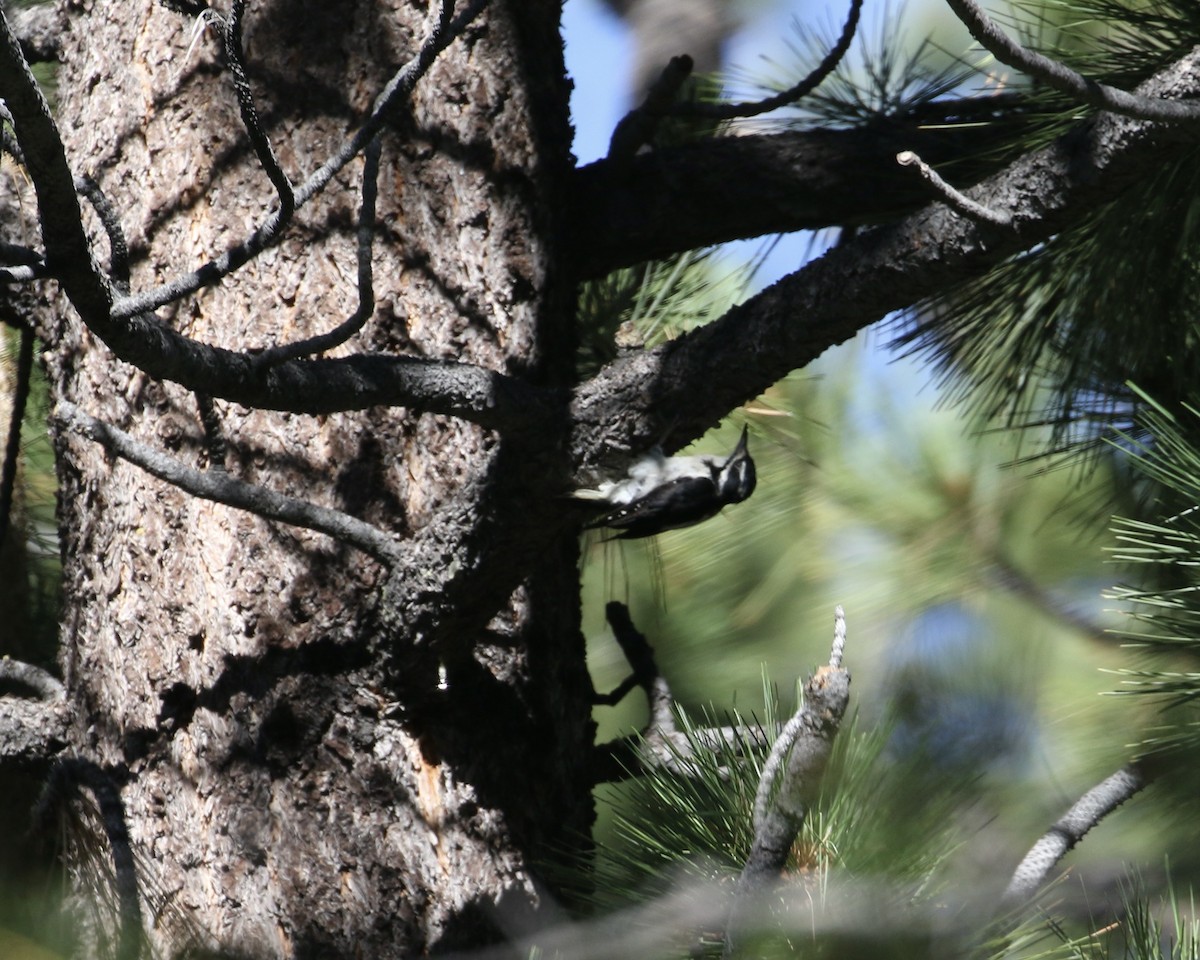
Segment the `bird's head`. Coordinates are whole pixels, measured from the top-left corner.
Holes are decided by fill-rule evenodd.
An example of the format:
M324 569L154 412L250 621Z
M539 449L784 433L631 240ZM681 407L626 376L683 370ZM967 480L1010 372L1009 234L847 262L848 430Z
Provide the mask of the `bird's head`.
M747 444L748 428L744 427L738 444L722 466L719 473L719 487L722 500L727 503L736 503L746 500L754 491L756 484L756 472L754 463L749 454Z

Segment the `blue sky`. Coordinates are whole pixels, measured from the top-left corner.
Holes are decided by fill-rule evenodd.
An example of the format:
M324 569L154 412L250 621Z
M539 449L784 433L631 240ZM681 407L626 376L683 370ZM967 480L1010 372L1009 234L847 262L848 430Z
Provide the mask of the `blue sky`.
M629 107L628 82L633 48L623 24L598 0L569 0L564 6L563 22L568 70L573 80L572 116L575 127L575 154L582 165L605 155L611 133ZM848 7L846 0L776 0L758 3L754 15L730 41L727 62L733 70L750 71L764 59L788 62L786 41L792 33L791 23L800 16L834 36L839 29ZM757 286L764 286L799 267L814 252L806 236L784 237L774 248L759 275ZM729 255L737 260L752 260L763 246L763 239L729 245Z

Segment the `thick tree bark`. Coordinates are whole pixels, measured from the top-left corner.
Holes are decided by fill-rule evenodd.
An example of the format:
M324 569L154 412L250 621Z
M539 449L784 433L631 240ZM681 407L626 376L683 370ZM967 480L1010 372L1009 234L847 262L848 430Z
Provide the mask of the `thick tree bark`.
M359 516L395 532L412 549L391 578L378 563L327 538L192 498L63 431L59 435L66 611L61 664L75 715L70 748L89 773L78 777L73 868L82 888L116 864L118 912L98 918L89 946L135 947L131 924L165 957L192 946L249 956L396 957L480 943L530 919L540 905L539 866L584 841L591 821L589 691L578 621L575 535L560 524L531 539L520 534L525 457L485 427L393 407L316 417L273 414L217 401L232 471L251 481ZM568 161L566 94L555 3L493 3L440 58L383 137L373 317L348 347L467 362L545 387L568 382L573 357L564 314L571 293L554 260L555 212ZM219 44L210 33L189 53L191 21L146 0L73 6L62 50L58 115L69 158L108 192L130 241L135 292L213 257L268 214L277 199L250 150ZM243 32L251 85L283 169L300 181L347 135L396 67L414 53L429 25L423 4L274 1L251 5ZM302 209L284 241L223 282L158 312L176 332L239 351L317 334L342 322L356 304L354 228L363 163L355 160L326 194ZM53 394L195 465L208 462L195 396L122 363L66 309L44 326ZM566 474L547 451L538 467Z

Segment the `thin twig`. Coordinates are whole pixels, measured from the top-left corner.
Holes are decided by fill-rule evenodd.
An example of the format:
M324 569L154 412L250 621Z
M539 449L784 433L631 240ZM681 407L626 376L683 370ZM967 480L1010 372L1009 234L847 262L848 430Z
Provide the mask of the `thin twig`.
M295 209L295 197L292 183L282 168L258 116L242 57L242 28L245 0L234 0L226 22L225 39L225 50L229 68L238 100L241 116L259 163L275 188L281 205L275 215L278 219L278 228L281 232L290 221Z
M0 473L0 545L4 544L10 524L21 443L21 428L30 391L35 338L32 330L26 328L21 330L16 367L16 377L2 469Z
M1148 785L1151 778L1143 765L1134 760L1085 793L1032 847L1015 870L1004 895L1004 901L1010 904L1021 903L1031 898L1057 863L1095 826L1107 815Z
M836 68L847 52L856 32L864 0L851 0L850 11L839 39L814 70L793 87L761 100L727 104L718 104L695 102L684 102L672 104L668 111L669 116L718 120L727 120L754 117L796 102L816 89Z
M489 0L473 0L460 16L451 20L453 0L442 0L440 16L416 55L396 73L378 97L366 122L322 166L294 191L294 209L298 210L324 188L332 178L371 141L413 90L440 53L463 31ZM218 281L243 265L264 249L278 240L287 222L278 208L246 238L228 249L224 254L194 270L158 287L117 301L111 309L111 319L120 320L146 313Z
M290 344L280 345L264 351L254 358L254 364L259 370L293 359L329 350L345 342L362 328L374 312L373 271L372 266L375 214L381 146L377 136L365 147L362 189L362 200L357 229L357 276L358 306L350 316L331 331Z
M75 179L76 191L87 199L95 211L108 238L110 250L110 272L117 290L122 293L128 293L130 284L130 268L128 246L119 218L111 203L97 182L91 176L83 175Z
M972 220L1004 227L1011 227L1012 218L1007 214L992 210L984 205L972 200L949 184L914 152L906 150L896 154L896 162L902 166L913 166L923 178L943 200L951 208Z
M212 397L202 392L195 392L195 396L200 417L205 436L205 445L208 458L208 470L225 471L228 448L221 420L216 410Z
M63 401L56 407L55 416L73 430L101 444L111 453L192 495L250 512L265 519L279 521L323 533L361 550L388 566L399 563L400 549L396 541L383 530L343 512L323 507L236 479L220 471L199 471L188 467L176 460L135 440L123 431L86 414L73 404Z
M974 0L947 0L951 8L977 41L1001 62L1043 82L1048 86L1072 97L1110 112L1149 121L1193 121L1200 118L1200 107L1193 103L1164 100L1133 94L1089 79L1055 60L1021 46L1005 34Z

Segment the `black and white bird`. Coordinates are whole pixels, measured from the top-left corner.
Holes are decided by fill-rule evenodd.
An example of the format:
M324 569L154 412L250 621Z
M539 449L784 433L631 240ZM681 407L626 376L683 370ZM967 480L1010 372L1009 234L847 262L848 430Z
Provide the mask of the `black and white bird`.
M578 499L603 502L606 513L586 525L587 529L603 527L619 530L612 539L634 539L652 536L664 531L692 526L717 514L724 506L746 500L756 488L756 470L747 448L747 431L745 427L737 446L727 458L706 455L666 457L658 446L633 464L623 479L604 483L594 490L578 490L572 495Z

